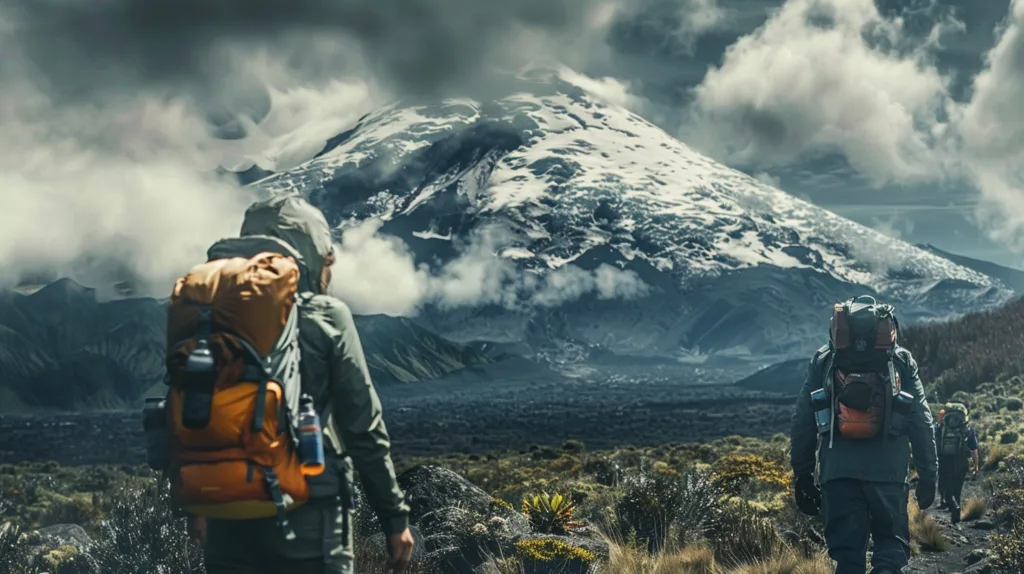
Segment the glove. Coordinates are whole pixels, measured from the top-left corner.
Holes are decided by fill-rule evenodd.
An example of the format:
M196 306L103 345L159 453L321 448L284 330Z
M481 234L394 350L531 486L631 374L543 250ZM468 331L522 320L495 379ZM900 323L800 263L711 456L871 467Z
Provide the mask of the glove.
M794 488L797 508L804 514L810 516L815 516L819 514L822 501L821 489L815 484L814 476L810 473L796 477Z
M934 502L936 494L936 484L934 480L921 479L918 483L915 494L919 508L922 510L929 508Z

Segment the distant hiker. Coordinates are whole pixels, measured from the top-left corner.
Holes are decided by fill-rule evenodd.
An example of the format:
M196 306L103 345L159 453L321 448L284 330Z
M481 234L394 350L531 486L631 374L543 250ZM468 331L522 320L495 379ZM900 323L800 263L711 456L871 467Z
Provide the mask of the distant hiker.
M976 432L969 422L969 415L967 407L961 403L948 403L944 410L944 416L936 428L935 438L939 457L939 482L942 499L946 501L944 508L949 508L952 525L958 524L961 519L961 498L964 483L968 470L977 471L979 464L979 444Z
M948 507L948 502L943 484L943 475L940 468L938 475L937 489L940 497L940 508L947 509ZM935 421L934 427L937 433L943 417L945 413L945 409L940 409Z
M910 352L898 345L899 327L890 305L880 304L870 297L859 297L834 305L829 344L820 348L812 359L796 405L791 432L791 462L794 473L796 503L802 512L811 516L822 512L829 555L837 564L836 574L865 574L869 536L873 539L872 574L893 574L901 572L910 559L910 538L908 512L908 469L912 454L920 478L915 492L920 508L928 508L934 501L936 490L936 453L931 414L918 373L918 367Z
M401 572L409 564L414 542L408 526L408 508L397 482L381 408L349 307L327 294L334 254L330 227L322 213L297 195L279 195L248 207L239 237L219 241L208 249L208 260L178 281L169 303L166 420L170 437L169 473L173 500L189 517L189 533L204 543L207 574L241 573L348 574L353 573L353 465L360 475L363 491L386 536L391 568Z

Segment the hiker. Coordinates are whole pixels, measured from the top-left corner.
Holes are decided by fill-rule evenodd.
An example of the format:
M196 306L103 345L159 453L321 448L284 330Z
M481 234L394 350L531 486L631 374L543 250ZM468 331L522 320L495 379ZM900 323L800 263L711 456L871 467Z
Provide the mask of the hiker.
M940 504L939 508L944 509L948 509L948 501L946 496L946 492L943 486L943 475L940 467L940 470L938 474L937 489L940 499ZM941 424L942 419L945 413L945 409L940 409L937 415L935 424L933 425L936 432L937 432Z
M831 559L837 563L835 574L865 574L869 536L874 541L871 574L897 574L908 564L911 552L908 512L908 469L912 454L919 477L915 495L922 510L933 504L936 492L936 452L931 415L912 353L898 345L899 328L891 305L877 303L872 297L862 296L834 305L829 344L820 348L813 357L793 415L791 434L791 462L794 474L794 493L799 510L808 515L822 514L825 537Z
M414 542L408 526L408 508L397 482L381 408L349 307L327 293L334 255L331 229L322 213L297 195L277 195L249 206L238 238L221 240L208 249L208 260L179 281L169 303L168 324L169 342L167 417L172 437L172 496L189 516L189 534L203 545L207 574L241 573L351 574L353 570L354 469L360 476L363 494L376 514L386 538L390 568L403 572L411 559Z
M969 424L969 415L967 407L961 403L949 403L945 407L942 419L936 428L935 439L939 457L939 482L942 499L946 501L945 507L950 511L951 523L955 526L961 521L961 499L964 482L969 470L977 472L979 465L979 442L973 426Z

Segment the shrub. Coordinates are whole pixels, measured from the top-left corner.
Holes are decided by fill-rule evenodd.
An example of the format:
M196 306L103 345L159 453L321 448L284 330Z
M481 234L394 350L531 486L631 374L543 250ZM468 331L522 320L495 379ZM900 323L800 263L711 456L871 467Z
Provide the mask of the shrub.
M657 469L651 468L638 471L628 476L623 483L623 495L617 504L615 513L620 533L632 532L638 542L646 544L648 551L655 553L664 546L669 532L674 523L679 522L682 538L692 540L703 534L716 520L719 513L718 504L723 492L710 480L708 475L695 469L690 469L683 473L670 469Z
M1000 434L1000 444L1011 444L1016 443L1019 439L1019 435L1017 431L1008 431Z
M1018 520L1013 526L1009 532L992 535L989 540L989 547L992 555L991 564L994 568L1012 573L1024 563L1024 520Z
M1007 399L1005 407L1008 411L1015 412L1021 411L1024 407L1024 400L1018 397L1011 397Z
M18 567L24 564L26 560L25 552L26 548L21 542L21 532L19 527L15 524L7 522L0 525L0 572L10 573L14 573L18 571Z
M760 515L744 502L739 502L731 505L721 518L715 529L712 544L718 562L729 567L768 561L788 551L789 547L772 521Z
M134 574L138 572L159 572L163 574L196 574L203 571L201 551L188 539L184 519L174 517L169 502L168 490L159 489L155 481L142 487L125 488L117 492L105 523L103 535L90 550L89 554L95 563L98 572L105 574Z
M576 506L571 499L560 494L549 496L546 492L538 495L529 496L522 501L522 512L527 515L531 525L536 532L544 534L567 534Z
M768 460L758 454L733 454L727 455L716 461L712 468L712 478L717 486L727 491L737 494L747 485L754 482L773 487L788 489L790 485L789 473L777 462Z
M575 546L556 538L541 538L537 539L527 539L516 542L515 546L517 551L522 557L536 561L549 562L560 559L571 560L579 560L585 562L591 562L595 560L595 555L587 549Z

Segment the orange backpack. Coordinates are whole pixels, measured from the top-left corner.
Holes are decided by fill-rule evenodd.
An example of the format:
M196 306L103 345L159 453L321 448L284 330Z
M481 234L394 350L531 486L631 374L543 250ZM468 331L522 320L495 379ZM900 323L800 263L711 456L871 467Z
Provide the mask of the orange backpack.
M252 257L229 257L198 264L176 283L169 303L167 330L167 422L170 456L169 471L173 501L188 514L219 519L246 519L276 516L288 539L293 537L285 512L306 502L310 494L306 476L321 474L324 466L304 467L298 455L298 419L301 389L299 366L298 305L299 266L292 257L264 251Z

